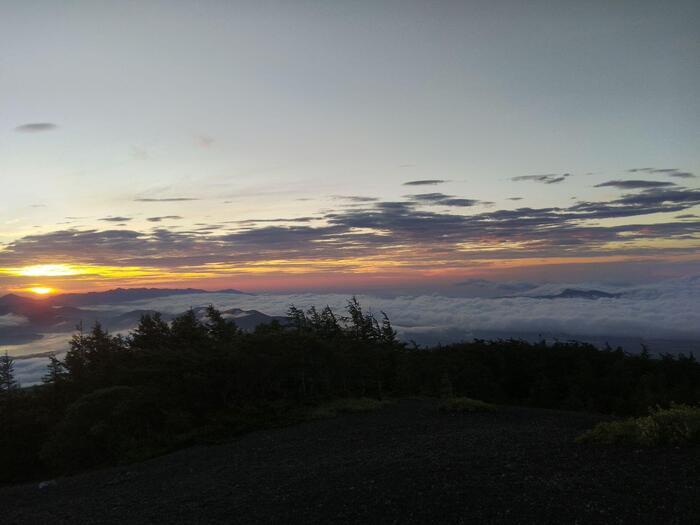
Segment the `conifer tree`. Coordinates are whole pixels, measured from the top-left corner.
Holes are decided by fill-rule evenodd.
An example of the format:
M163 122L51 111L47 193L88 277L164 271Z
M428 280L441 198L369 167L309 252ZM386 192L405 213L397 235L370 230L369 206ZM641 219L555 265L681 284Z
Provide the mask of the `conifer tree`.
M19 384L15 377L14 366L14 361L5 351L4 355L0 355L0 395L9 396L19 389Z
M47 367L47 373L42 377L42 381L56 386L66 379L67 375L67 371L65 365L56 357L54 353L49 354L49 363Z

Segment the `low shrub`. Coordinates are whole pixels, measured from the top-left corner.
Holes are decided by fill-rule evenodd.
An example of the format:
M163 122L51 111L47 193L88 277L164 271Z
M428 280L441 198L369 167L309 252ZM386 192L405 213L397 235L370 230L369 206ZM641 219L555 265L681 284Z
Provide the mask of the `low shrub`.
M478 412L485 412L497 410L496 406L479 400L463 397L452 397L444 400L439 404L438 408L440 412L451 413Z
M577 438L577 442L600 445L629 445L645 447L664 446L685 446L700 445L700 406L693 406L678 404L672 404L668 409L653 408L648 416L601 423Z
M98 390L81 397L68 407L65 416L56 427L42 450L42 459L49 465L60 471L73 471L128 460L142 449L153 447L163 424L164 416L148 391L124 386L117 386Z

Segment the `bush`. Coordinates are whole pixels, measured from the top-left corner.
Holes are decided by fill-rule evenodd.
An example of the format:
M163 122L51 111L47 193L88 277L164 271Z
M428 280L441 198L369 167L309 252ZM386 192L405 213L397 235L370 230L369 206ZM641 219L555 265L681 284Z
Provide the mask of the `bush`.
M451 413L478 412L485 412L497 410L496 406L479 400L463 397L452 397L442 401L439 405L438 408L440 412Z
M577 438L577 442L601 445L629 445L646 447L659 446L685 446L700 445L700 407L676 404L671 404L670 408L666 409L657 408L652 410L648 416L601 423Z
M149 394L141 389L123 386L117 386L97 390L78 399L68 407L64 417L58 424L41 451L42 460L54 468L64 471L71 471L103 465L135 458L142 454L145 449L151 446L164 420L164 415L153 402L149 401Z

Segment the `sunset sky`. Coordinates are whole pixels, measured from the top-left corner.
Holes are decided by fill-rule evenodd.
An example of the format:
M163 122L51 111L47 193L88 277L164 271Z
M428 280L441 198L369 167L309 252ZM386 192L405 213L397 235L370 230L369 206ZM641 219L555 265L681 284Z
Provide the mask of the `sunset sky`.
M635 282L700 273L700 3L696 1L310 2L184 2L0 1L0 292L32 290L39 294L133 286L236 288L248 291L444 290L465 279Z

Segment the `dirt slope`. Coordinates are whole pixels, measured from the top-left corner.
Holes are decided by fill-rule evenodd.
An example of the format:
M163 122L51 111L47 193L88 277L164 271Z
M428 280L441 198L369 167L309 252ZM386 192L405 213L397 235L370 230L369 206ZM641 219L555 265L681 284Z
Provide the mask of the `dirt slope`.
M432 402L406 401L372 414L351 415L250 434L225 445L189 449L140 464L100 471L60 480L42 491L34 484L0 489L0 522L7 524L63 524L161 523L174 524L237 523L621 523L700 523L700 450L654 450L592 449L574 444L573 438L599 420L595 416L565 412L527 409L510 409L488 414L440 415Z

